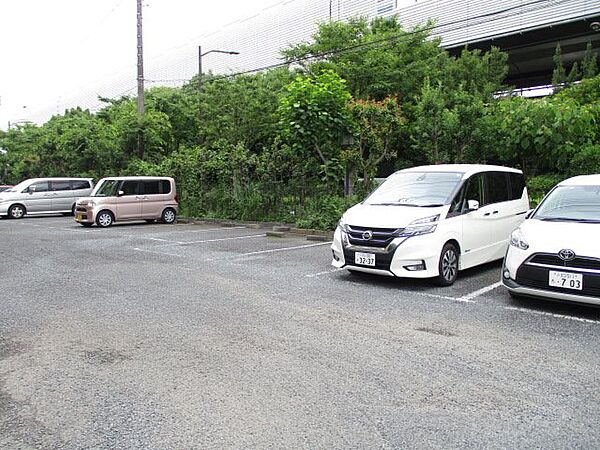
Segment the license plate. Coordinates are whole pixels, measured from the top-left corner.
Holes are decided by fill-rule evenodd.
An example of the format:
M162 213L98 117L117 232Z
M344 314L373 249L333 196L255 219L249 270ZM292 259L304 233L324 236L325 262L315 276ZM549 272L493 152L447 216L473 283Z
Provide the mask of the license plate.
M553 271L549 271L549 286L577 290L583 290L583 276L582 274Z
M355 255L355 264L369 266L375 266L375 254L370 253L366 253L356 252Z

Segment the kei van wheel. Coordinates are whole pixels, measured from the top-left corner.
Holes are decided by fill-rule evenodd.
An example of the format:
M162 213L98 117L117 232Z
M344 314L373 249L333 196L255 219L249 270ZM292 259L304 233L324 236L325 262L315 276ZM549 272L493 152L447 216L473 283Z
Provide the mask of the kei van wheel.
M20 219L24 217L26 213L26 209L23 205L17 204L11 206L8 211L8 216L12 219Z
M170 208L166 208L163 212L161 216L161 221L166 224L172 224L175 222L176 218L176 213L174 209Z
M450 286L455 282L458 274L459 260L459 254L455 245L451 243L446 243L441 252L439 262L439 274L436 281L439 286Z
M96 218L96 224L100 227L105 228L109 227L113 224L114 220L114 218L111 212L109 211L104 210L99 213Z

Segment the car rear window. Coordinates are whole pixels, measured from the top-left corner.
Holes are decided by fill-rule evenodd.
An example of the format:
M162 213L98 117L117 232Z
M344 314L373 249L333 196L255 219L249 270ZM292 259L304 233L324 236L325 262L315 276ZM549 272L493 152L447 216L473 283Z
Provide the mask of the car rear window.
M90 187L90 182L86 180L71 180L71 185L73 190L85 189L89 189Z
M171 191L171 184L169 180L162 180L160 181L161 185L161 193L166 194L170 193Z
M145 180L143 181L142 182L143 190L143 194L147 195L160 194L159 180Z

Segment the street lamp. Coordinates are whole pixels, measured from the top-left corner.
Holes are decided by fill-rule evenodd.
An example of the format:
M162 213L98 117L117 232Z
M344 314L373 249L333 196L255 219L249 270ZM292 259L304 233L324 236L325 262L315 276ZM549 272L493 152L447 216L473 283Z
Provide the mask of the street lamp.
M211 53L219 53L231 55L239 55L239 52L235 51L231 51L219 50L215 49L207 51L203 53L202 51L202 47L198 45L198 99L199 103L198 107L198 111L199 123L201 118L201 102L202 80L203 73L202 64L202 58L207 55Z

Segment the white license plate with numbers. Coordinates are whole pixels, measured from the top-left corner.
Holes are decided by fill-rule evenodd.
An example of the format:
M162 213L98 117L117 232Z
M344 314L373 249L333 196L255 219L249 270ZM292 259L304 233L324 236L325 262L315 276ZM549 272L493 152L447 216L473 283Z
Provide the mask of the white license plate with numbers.
M356 252L355 255L355 264L360 265L371 266L375 266L375 254L369 253Z
M583 290L583 274L572 273L553 271L549 271L549 286L577 290Z

